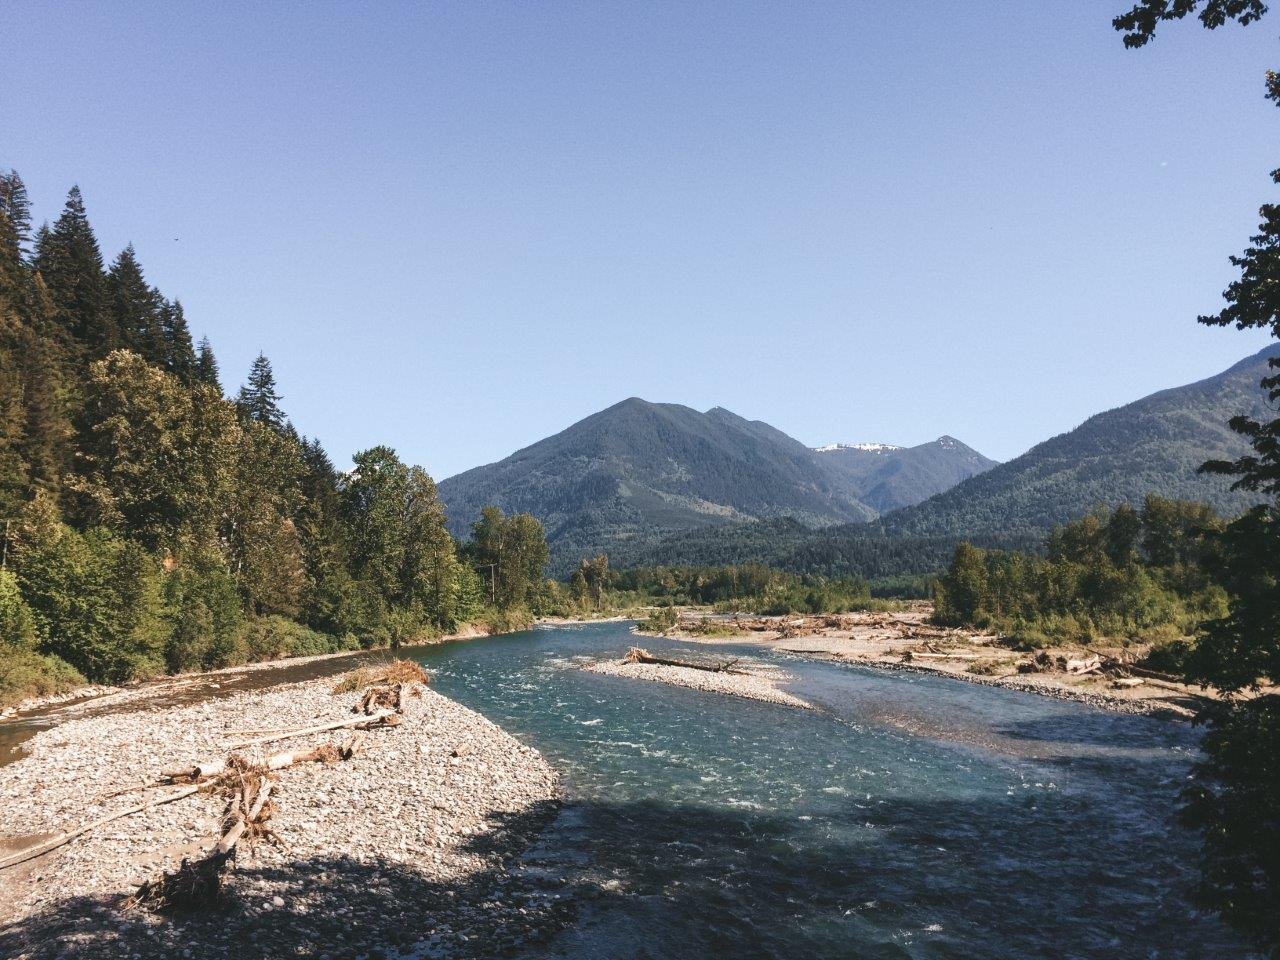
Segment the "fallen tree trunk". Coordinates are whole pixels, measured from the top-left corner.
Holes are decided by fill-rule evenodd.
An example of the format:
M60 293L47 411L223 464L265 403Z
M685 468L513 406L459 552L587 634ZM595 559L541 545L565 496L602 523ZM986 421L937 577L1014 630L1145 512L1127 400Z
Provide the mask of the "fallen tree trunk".
M83 835L110 822L192 795L202 789L202 785L194 784L185 787L167 796L147 801L87 823L72 831L61 833L41 843L0 859L0 870L26 861L58 848Z
M336 729L377 725L396 713L395 709L379 709L368 715L362 715L329 723L255 738L230 745L227 749L234 750L241 749L262 744Z
M623 661L630 663L642 663L678 667L682 667L710 672L736 673L741 675L744 671L731 669L733 665L738 662L740 658L734 658L722 664L710 664L657 657L642 648L631 647Z

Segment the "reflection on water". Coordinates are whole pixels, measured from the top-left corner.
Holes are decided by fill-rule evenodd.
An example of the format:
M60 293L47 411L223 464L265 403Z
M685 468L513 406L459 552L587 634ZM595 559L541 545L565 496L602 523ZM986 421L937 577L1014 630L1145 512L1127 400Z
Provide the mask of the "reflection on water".
M587 958L804 957L896 957L1225 958L1250 956L1213 918L1197 914L1186 900L1194 876L1195 840L1172 824L1170 816L1194 749L1195 731L1186 725L1101 713L1082 705L922 675L895 674L787 657L793 692L818 704L820 711L802 711L575 670L578 657L624 652L631 639L624 624L541 630L441 648L422 655L439 689L480 711L538 747L566 773L570 804L524 867L532 876L566 878L565 893L579 901L576 925L528 956Z

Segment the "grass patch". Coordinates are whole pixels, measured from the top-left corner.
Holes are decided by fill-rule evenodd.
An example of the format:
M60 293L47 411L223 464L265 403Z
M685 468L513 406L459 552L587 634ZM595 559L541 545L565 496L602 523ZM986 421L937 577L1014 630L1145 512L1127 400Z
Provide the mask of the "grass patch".
M700 637L722 638L740 636L741 632L737 627L730 623L704 618L696 618L687 627L687 632Z

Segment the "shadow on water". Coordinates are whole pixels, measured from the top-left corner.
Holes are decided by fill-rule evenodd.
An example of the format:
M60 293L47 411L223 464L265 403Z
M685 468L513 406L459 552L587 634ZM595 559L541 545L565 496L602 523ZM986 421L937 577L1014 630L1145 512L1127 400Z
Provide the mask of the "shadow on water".
M578 812L583 836L610 837L608 845L588 845L596 888L615 889L623 896L584 902L578 923L528 957L601 958L675 958L898 957L1177 958L1246 957L1233 937L1208 918L1193 917L1181 892L1192 881L1165 862L1150 864L1150 881L1135 888L1128 863L1111 870L1104 859L1080 854L1094 836L1083 819L1090 812L1069 801L1037 830L1029 830L1022 802L1002 804L916 801L858 809L849 803L842 818L863 828L864 836L856 840L839 828L816 844L807 824L771 814L679 807L653 802L590 805ZM1142 858L1152 850L1137 836L1125 856ZM1045 844L1040 831L1057 835Z
M626 803L585 803L566 808L510 873L485 871L458 882L443 882L403 865L338 858L295 861L280 869L241 865L234 892L218 911L146 923L140 911L119 912L91 898L70 899L0 931L0 956L41 958L170 957L192 947L196 956L401 956L617 958L847 958L1096 957L1191 958L1245 956L1212 922L1189 924L1184 901L1168 897L1168 863L1152 864L1151 890L1134 890L1132 874L1080 854L1076 844L1046 825L1032 837L1019 817L1019 804L900 802L868 811L847 803L841 818L863 826L874 839L851 842L834 834L822 846L796 837L810 826L775 814L641 801ZM470 842L472 851L487 854L519 845L549 817L545 809L495 824ZM263 882L285 905L271 910L253 890ZM1083 812L1067 804L1054 815L1069 826ZM1130 855L1142 855L1140 837ZM1043 833L1061 837L1047 845Z

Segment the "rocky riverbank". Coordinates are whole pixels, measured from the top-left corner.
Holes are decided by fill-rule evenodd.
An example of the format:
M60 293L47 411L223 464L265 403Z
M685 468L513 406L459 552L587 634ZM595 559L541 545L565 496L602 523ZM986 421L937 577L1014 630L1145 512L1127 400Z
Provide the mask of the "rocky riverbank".
M425 687L404 699L402 723L367 732L363 751L345 762L300 764L275 773L273 835L239 848L225 875L223 900L205 909L164 914L128 903L140 884L207 852L222 832L227 798L204 792L114 821L40 858L0 871L0 956L19 958L92 957L306 957L490 956L549 931L560 906L554 892L513 884L506 868L554 814L558 800L558 777L542 757L484 718ZM307 727L351 716L360 691L335 694L333 677L225 696L186 706L149 710L142 698L120 712L71 719L28 740L26 757L0 768L0 802L8 813L0 857L40 839L164 793L159 788L132 789L158 781L161 771L227 756L242 730ZM258 760L272 752L340 743L350 731L336 730L240 750Z

